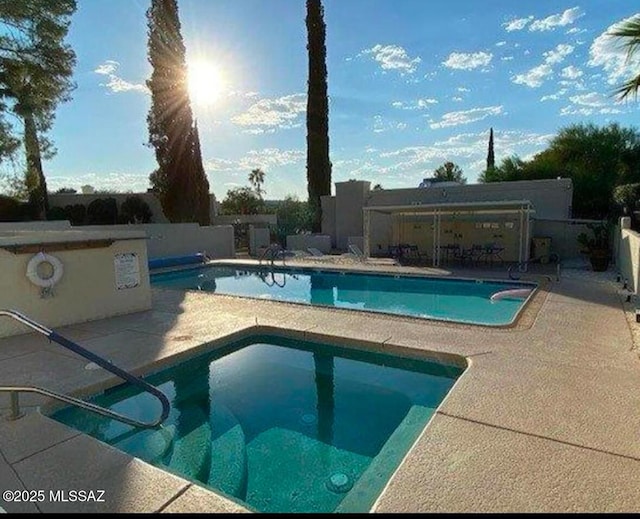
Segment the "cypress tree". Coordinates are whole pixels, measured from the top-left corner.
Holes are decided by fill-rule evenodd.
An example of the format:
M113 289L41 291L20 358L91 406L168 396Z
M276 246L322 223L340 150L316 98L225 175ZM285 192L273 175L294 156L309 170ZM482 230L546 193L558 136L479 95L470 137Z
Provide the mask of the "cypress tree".
M326 52L326 26L323 19L324 11L321 0L306 0L307 13L306 22L308 38L308 89L307 112L307 174L309 206L312 212L312 229L315 233L321 230L321 211L320 196L331 194L331 164L329 156L329 137L327 79Z
M490 134L488 150L487 161L487 170L491 170L495 169L495 164L494 143L494 139L493 128L490 129Z
M147 82L151 95L151 107L147 118L149 130L149 145L154 148L158 167L150 176L150 181L162 204L164 213L171 222L199 222L205 225L209 220L209 187L202 164L198 131L194 123L188 92L186 50L182 37L177 4L176 0L153 0L147 12L148 28L148 58L153 68L152 76Z

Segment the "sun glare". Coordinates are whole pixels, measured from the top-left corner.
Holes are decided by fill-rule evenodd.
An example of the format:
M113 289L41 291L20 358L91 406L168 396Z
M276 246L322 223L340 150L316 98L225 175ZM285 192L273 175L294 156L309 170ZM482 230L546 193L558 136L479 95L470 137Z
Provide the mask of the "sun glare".
M196 60L188 64L188 80L189 94L192 104L200 106L208 106L213 104L218 100L222 93L224 86L223 78L219 69L214 63L204 60Z

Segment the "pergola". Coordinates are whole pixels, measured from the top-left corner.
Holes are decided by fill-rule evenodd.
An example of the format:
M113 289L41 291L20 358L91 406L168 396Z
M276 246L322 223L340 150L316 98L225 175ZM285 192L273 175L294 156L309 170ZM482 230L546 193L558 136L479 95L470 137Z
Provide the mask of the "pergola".
M530 246L531 215L535 212L530 201L526 200L516 200L514 201L495 201L425 204L418 204L391 206L369 206L363 208L363 238L364 254L367 259L370 255L370 218L372 212L380 213L398 216L407 215L433 216L433 267L440 267L441 245L441 221L443 216L472 215L502 215L509 214L518 216L520 221L519 232L519 262L523 263L529 258Z

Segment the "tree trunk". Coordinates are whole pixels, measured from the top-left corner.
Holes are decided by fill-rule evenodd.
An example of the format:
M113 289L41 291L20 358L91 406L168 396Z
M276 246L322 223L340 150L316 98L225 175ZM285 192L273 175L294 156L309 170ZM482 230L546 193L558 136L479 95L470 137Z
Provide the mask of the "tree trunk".
M46 216L49 209L47 187L42 165L40 147L35 120L32 113L28 113L24 115L24 129L25 133L24 142L25 146L27 167L26 178L26 182L29 193L29 197L36 220L46 220Z

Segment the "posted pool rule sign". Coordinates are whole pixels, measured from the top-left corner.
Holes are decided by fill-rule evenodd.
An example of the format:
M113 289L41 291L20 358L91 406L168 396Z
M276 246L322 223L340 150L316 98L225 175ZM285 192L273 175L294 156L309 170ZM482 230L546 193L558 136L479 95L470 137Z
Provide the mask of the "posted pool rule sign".
M137 253L123 253L114 255L115 277L116 286L118 290L128 289L136 287L140 285L140 271L138 257Z

